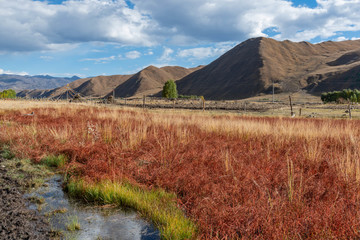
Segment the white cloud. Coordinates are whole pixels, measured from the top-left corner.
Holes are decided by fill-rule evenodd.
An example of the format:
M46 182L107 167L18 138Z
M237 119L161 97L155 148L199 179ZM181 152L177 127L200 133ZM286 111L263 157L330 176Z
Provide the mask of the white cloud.
M16 75L23 75L21 76L30 75L26 72L15 72L7 70L0 69L0 74Z
M164 50L161 56L158 60L162 62L169 62L173 60L174 59L170 56L174 53L174 50L170 48L166 47L164 47Z
M68 0L59 5L48 4L46 1L18 0L5 1L0 1L0 32L4 33L0 39L0 52L48 50L58 49L63 47L62 45L87 42L113 42L125 45L152 45L154 42L147 32L157 25L147 16L134 9L129 9L124 0Z
M46 61L49 61L54 59L54 57L50 56L40 56L40 59L42 59Z
M341 36L333 40L338 41L344 41L349 39L343 36Z
M112 61L116 59L116 56L108 56L110 57L94 58L87 58L80 60L83 61L93 61L97 63L106 63L110 61Z
M266 30L272 28L277 30L276 39L288 39L296 41L309 40L316 38L340 38L343 31L352 32L360 31L360 0L317 0L318 7L310 8L304 5L296 7L288 0L170 0L131 0L135 5L134 9L129 8L124 0L68 0L59 5L49 4L45 1L21 0L0 0L0 32L3 33L0 39L0 53L13 52L47 50L68 50L74 45L87 42L108 43L115 43L120 45L145 46L167 43L180 45L232 41L242 41L250 37L266 36ZM198 49L194 56L211 55L211 49Z
M131 59L136 59L141 57L141 53L137 51L131 51L129 52L128 52L125 54L126 58Z
M148 50L148 52L144 54L147 55L149 56L154 54L155 53L151 50Z
M136 3L137 8L148 13L155 20L156 20L163 31L167 32L169 39L177 43L180 41L192 42L205 41L211 42L232 41L241 41L250 37L267 36L264 31L270 28L276 28L279 33L275 38L282 39L288 39L297 41L304 40L310 40L317 37L324 38L335 37L341 31L360 31L360 0L317 0L318 5L315 9L304 6L295 7L291 1L279 0L254 0L250 1L242 0L199 0L195 1L191 0L174 0L170 1L166 0L132 0Z
M178 51L177 56L184 58L196 59L200 59L213 57L217 57L223 54L235 46L235 43L226 43L228 42L224 43L216 44L215 47L205 47L197 48L185 49Z

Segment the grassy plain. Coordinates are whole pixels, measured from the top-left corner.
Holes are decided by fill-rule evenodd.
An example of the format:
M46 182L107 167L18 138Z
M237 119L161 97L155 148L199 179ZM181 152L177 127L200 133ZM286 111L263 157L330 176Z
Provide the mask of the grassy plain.
M69 180L69 191L103 203L115 202L137 208L143 215L153 220L162 230L164 238L173 239L197 238L202 239L352 239L360 237L360 160L359 156L360 121L343 119L317 119L247 116L223 113L170 110L149 110L76 104L48 103L35 105L31 102L0 101L0 142L9 146L17 156L40 162L48 156L66 156L66 160L59 163ZM132 202L126 202L135 198L134 192L139 199ZM184 214L178 219L178 208ZM128 199L121 194L128 191ZM186 220L184 216L194 222L196 226ZM169 207L173 203L177 208ZM140 204L145 199L146 204ZM148 208L142 207L151 204Z

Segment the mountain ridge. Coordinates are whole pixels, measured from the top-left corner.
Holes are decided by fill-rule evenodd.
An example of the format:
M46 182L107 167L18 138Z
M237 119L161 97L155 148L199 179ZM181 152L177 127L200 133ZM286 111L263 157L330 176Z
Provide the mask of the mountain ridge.
M14 91L19 91L27 89L46 89L59 87L74 81L81 78L76 76L70 77L55 77L47 75L37 75L33 76L27 75L5 74L0 74L0 90L11 89L16 90Z
M273 82L276 92L294 92L302 90L306 90L314 94L327 90L336 90L330 87L326 89L319 87L319 83L326 80L330 77L339 76L347 71L349 71L355 66L360 65L360 57L358 58L356 54L350 54L353 58L345 64L337 66L329 66L329 62L335 61L343 56L352 52L360 50L360 40L337 42L324 42L317 44L312 44L308 42L292 42L288 40L282 41L278 41L268 38L258 37L260 38L253 38L243 42L227 52L211 63L200 70L190 74L177 82L179 93L189 95L202 95L208 99L241 99L255 96L259 94L271 92ZM353 84L352 87L360 87L360 84ZM311 89L308 85L312 85Z
M307 42L278 41L270 38L259 37L249 39L239 44L206 66L201 66L194 68L185 68L177 66L168 66L159 68L151 65L132 75L101 76L77 80L69 84L72 89L84 95L101 97L115 94L116 97L138 97L144 95L159 95L165 82L170 79L176 81L179 94L186 95L203 95L206 99L223 100L242 99L272 92L273 86L276 93L284 92L289 93L304 91L318 96L323 91L341 90L345 88L360 88L360 40L352 40L337 42L330 41L314 44ZM63 96L66 86L49 90L36 90L25 92L22 96L38 97Z

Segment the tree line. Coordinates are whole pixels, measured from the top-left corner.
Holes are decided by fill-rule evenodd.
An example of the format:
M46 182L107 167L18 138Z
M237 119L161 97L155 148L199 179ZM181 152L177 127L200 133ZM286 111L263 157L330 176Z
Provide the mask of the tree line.
M329 103L333 102L338 103L348 103L346 102L359 103L360 101L360 91L356 89L352 90L353 89L345 89L341 91L335 91L322 93L321 98L321 100L325 103Z
M0 99L5 99L16 98L16 92L12 89L8 89L6 90L5 90L1 92L0 93Z

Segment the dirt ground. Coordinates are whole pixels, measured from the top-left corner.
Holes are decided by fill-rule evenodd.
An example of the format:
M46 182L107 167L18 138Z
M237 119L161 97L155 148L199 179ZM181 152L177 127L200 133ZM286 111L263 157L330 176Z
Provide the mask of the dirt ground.
M0 229L0 239L48 239L52 238L51 228L45 217L40 215L36 212L31 210L26 207L26 201L23 196L22 188L21 182L10 177L8 171L3 163L5 160L0 157Z

